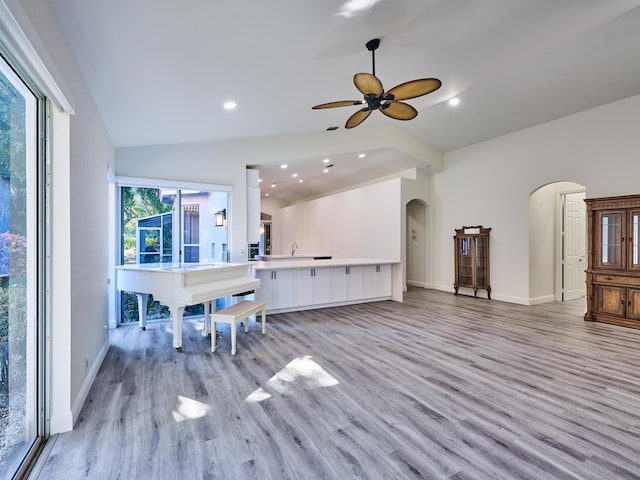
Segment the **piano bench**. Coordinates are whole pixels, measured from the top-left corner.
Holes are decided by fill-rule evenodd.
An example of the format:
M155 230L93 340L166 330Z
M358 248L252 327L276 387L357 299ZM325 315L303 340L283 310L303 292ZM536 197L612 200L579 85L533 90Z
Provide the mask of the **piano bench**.
M245 332L248 332L248 319L250 316L261 312L262 328L262 334L266 334L266 302L262 301L246 300L211 314L211 326L212 330L211 341L211 351L216 352L216 323L229 323L231 326L231 354L236 355L236 327L237 323L246 320L245 325Z

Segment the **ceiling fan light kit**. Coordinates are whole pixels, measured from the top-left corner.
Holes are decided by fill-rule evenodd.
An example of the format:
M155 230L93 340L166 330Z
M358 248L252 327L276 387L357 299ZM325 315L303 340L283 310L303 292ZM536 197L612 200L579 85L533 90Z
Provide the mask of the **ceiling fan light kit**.
M379 47L380 39L372 39L366 43L366 47L372 54L372 74L364 73L356 73L353 80L356 87L364 96L364 100L350 100L330 102L313 106L312 109L321 109L360 105L367 105L350 116L345 125L345 129L354 128L363 122L374 110L378 110L388 117L399 120L411 120L419 114L416 109L407 103L401 101L425 95L437 90L441 85L441 81L436 78L427 78L410 81L400 84L385 92L382 83L375 75L375 50Z

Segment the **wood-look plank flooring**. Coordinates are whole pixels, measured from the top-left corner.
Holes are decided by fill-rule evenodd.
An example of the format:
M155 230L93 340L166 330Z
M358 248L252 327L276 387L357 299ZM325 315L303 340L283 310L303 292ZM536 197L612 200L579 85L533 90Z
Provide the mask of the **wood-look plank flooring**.
M111 331L111 346L73 431L53 437L55 442L39 474L39 479L432 479L470 480L475 479L640 479L640 330L583 321L584 300L528 307L436 291L412 288L405 295L405 303L384 302L268 316L266 336L252 321L249 334L239 331L237 356L230 356L229 325L220 325L219 351L211 355L209 339L200 336L200 322L186 321L182 354L173 349L167 323L152 324L146 332L130 326Z

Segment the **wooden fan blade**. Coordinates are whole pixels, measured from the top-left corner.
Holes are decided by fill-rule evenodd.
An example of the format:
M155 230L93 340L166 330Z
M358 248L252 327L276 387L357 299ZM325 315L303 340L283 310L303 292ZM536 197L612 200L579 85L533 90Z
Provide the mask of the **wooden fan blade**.
M418 113L416 109L410 105L406 103L393 101L388 101L379 108L380 111L388 117L400 120L410 120L416 117Z
M392 88L392 89L385 93L384 98L389 95L393 95L393 100L404 100L418 97L432 92L441 87L441 80L434 78L428 78L426 79L419 79L403 83Z
M379 97L384 91L383 86L381 82L378 78L371 74L365 73L358 73L354 75L354 83L356 87L361 93L365 95L370 94L374 94Z
M313 106L312 109L318 109L331 108L348 106L361 105L364 103L360 100L350 100L348 101L339 101L326 103Z
M360 124L371 114L372 110L366 109L361 109L352 115L347 121L345 125L346 129L354 128Z

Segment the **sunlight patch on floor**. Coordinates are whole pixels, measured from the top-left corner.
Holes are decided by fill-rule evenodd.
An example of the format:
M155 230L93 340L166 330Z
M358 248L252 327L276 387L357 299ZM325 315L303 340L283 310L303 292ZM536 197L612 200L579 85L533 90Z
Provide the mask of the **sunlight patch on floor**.
M172 413L175 422L181 422L185 420L201 418L207 414L211 408L209 405L189 398L178 395L178 402L175 409Z
M324 387L328 387L338 385L339 381L319 365L312 357L307 355L298 357L293 360L267 381L267 387L278 393L283 394L293 393L295 388L311 389ZM271 395L261 387L256 390L246 397L245 402L250 403L255 403L268 399Z

